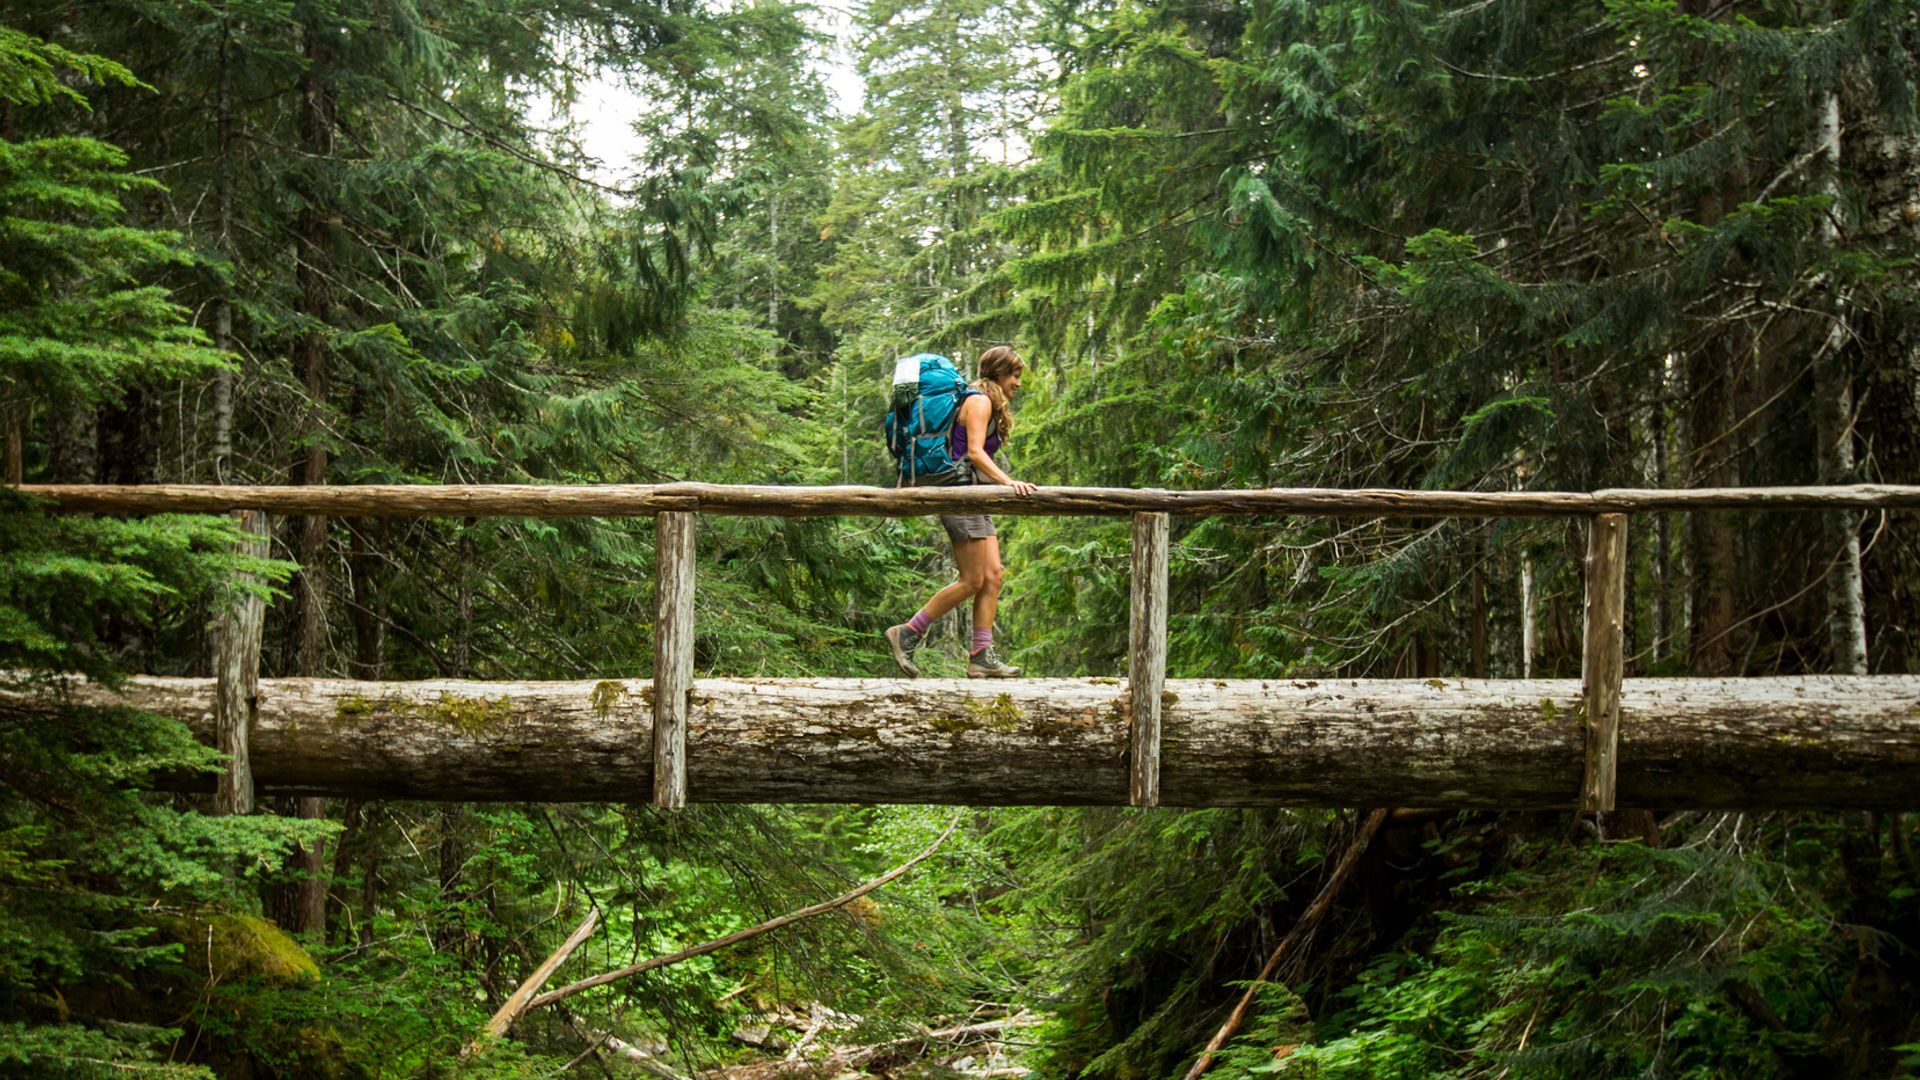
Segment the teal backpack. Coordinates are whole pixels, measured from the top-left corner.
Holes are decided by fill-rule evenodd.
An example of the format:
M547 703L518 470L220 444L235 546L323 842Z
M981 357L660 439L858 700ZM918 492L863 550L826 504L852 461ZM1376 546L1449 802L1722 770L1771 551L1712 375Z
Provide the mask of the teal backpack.
M887 446L895 457L900 485L907 486L923 478L955 473L964 466L952 457L951 438L962 400L981 391L969 388L965 379L949 359L938 354L924 353L903 358L896 363L891 403L884 424Z

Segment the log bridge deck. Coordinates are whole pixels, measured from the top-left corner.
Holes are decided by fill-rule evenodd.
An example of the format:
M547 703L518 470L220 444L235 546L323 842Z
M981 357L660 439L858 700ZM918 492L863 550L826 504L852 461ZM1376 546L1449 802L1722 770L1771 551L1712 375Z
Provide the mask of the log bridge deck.
M671 486L24 486L56 513L236 512L263 554L267 512L311 516L656 516L659 549L654 679L538 683L257 679L261 608L256 599L221 613L216 679L133 678L121 696L75 684L80 700L122 702L182 718L232 759L216 790L222 810L244 812L261 791L453 800L790 802L1477 807L1912 808L1920 804L1920 675L1623 680L1627 517L1635 512L1742 509L1852 511L1920 508L1920 486L1609 490L1589 493L1344 490L1175 491L1054 488L1023 498L1004 488L927 489ZM988 682L860 679L694 680L692 662L696 514L904 516L936 512L1133 516L1129 679L1029 679ZM1583 676L1576 680L1166 680L1168 515L1577 516L1589 519Z

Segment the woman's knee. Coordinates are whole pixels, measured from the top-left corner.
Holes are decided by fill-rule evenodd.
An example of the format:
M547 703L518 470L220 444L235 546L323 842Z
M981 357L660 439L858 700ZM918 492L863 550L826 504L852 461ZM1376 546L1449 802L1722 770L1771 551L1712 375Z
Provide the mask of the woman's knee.
M991 572L986 567L968 567L962 569L959 576L959 583L968 595L974 595L989 587L997 587L998 581L997 572Z
M1003 567L997 561L981 569L981 590L997 594L1000 590L1003 577Z

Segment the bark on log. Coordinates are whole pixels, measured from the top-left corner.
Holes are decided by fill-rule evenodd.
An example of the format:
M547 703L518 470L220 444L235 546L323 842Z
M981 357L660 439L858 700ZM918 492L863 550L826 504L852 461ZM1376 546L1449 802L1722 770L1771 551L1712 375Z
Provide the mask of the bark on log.
M688 742L690 790L702 802L885 802L996 805L1127 804L1127 689L1113 679L947 680L696 680ZM1578 680L1169 680L1163 724L1162 805L1575 807L1582 779L1585 737ZM651 686L646 680L518 683L262 679L252 748L255 782L260 791L419 799L648 802L652 797ZM1786 678L1626 680L1622 691L1618 806L1674 808L1844 807L1910 809L1920 804L1920 676L1807 676ZM137 677L127 682L125 702L189 721L204 740L212 740L212 679ZM79 683L70 690L82 702L118 702L111 690ZM0 711L34 707L16 696L0 698ZM211 786L203 776L176 781L183 790Z
M1920 508L1920 485L1690 489L1614 489L1590 493L1529 491L1459 492L1382 489L1179 490L1048 487L1024 496L997 485L904 489L854 486L739 486L684 483L663 485L546 486L542 485L312 485L251 487L208 485L20 485L18 491L43 499L56 512L137 513L217 513L250 508L283 515L387 517L443 516L616 517L675 511L758 516L897 516L968 513L1037 516L1115 515L1150 511L1186 515L1274 515L1469 517L1592 515L1667 510L1731 509Z

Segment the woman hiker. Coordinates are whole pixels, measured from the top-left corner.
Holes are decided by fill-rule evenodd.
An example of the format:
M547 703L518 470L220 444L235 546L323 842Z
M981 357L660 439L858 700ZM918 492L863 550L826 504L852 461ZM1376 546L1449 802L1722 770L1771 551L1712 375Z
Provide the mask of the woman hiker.
M999 678L1020 676L1022 670L1005 662L991 643L1002 578L1002 565L995 526L984 514L940 515L940 520L950 539L960 579L937 592L907 623L890 627L884 632L897 665L910 678L920 674L912 658L930 624L968 598L972 597L972 639L966 673L970 678ZM1013 479L993 458L1013 428L1010 400L1019 387L1025 365L1012 348L996 345L979 358L979 378L971 386L981 392L967 395L961 403L952 436L952 458L967 465L959 482L991 483L1009 487L1022 496L1035 492L1036 485Z

